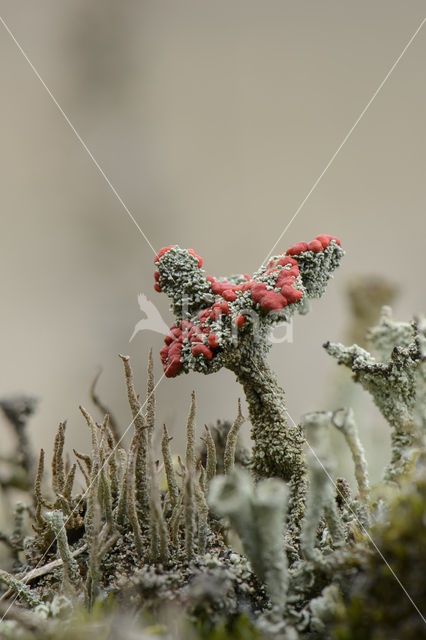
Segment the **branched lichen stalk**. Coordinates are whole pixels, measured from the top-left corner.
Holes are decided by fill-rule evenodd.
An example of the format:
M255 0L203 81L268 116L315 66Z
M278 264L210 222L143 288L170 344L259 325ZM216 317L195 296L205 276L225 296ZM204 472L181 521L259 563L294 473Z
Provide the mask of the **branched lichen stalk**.
M9 573L5 571L0 569L0 582L4 583L15 593L17 598L21 601L27 604L32 608L34 608L39 605L41 601L38 595L34 592L23 582L19 580Z
M99 454L98 427L97 427L95 422L93 418L84 407L80 405L79 408L82 414L85 419L90 431L91 437L92 451L91 453L92 461L99 458Z
M336 358L339 363L345 365L353 371L355 381L359 382L371 395L375 403L392 428L391 436L392 454L391 460L385 472L385 480L396 480L407 471L412 450L418 443L418 435L414 414L414 410L416 402L416 389L417 373L426 360L419 335L414 335L413 340L408 346L394 346L389 358L382 362L378 361L367 351L356 345L345 347L341 344L328 342L323 345L329 354Z
M360 439L358 430L353 411L354 410L350 409L337 411L333 414L332 421L333 425L341 431L351 452L354 464L356 481L358 486L359 494L360 499L364 502L367 500L369 492L369 485L368 468L364 449Z
M272 327L278 323L288 322L295 312L306 313L308 299L321 297L333 272L339 265L343 254L338 238L322 234L309 243L301 242L289 248L286 253L273 257L252 276L244 273L221 281L207 275L202 268L203 260L191 249L186 250L174 245L164 247L155 257L156 270L154 288L167 294L176 319L160 352L165 375L169 378L194 369L205 374L217 372L223 367L232 371L243 386L248 404L254 444L252 465L257 477L278 477L291 482L290 521L293 534L297 539L305 494L304 465L302 450L303 436L299 426L287 423L283 392L267 364L266 355L271 345L269 338ZM187 439L186 468L193 474L194 469L191 439Z
M82 461L85 465L87 471L90 476L92 465L92 460L90 456L79 452L75 449L73 449L73 452L77 459Z

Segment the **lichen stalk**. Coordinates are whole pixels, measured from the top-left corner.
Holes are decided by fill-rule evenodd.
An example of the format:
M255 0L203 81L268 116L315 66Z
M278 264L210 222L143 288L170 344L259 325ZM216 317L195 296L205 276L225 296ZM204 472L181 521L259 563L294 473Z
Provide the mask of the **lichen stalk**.
M114 513L115 519L118 525L121 526L124 524L126 516L127 500L127 454L125 450L119 447L118 452L120 458L121 468L121 476L119 484L119 494L117 506Z
M61 422L58 427L54 442L54 447L52 459L52 488L55 494L59 494L63 492L65 481L63 453L65 438L65 430L66 424L65 422Z
M208 522L209 508L198 478L193 484L194 498L198 516L198 554L204 554L206 549L208 530Z
M350 408L346 410L342 409L335 412L332 417L332 423L337 429L341 431L351 452L354 464L355 476L359 492L359 497L363 502L367 501L370 489L367 462L364 449L360 439L357 424L356 424L353 410Z
M155 425L155 396L154 391L155 387L154 372L154 366L152 349L150 349L148 357L147 378L146 401L146 406L145 421L148 428L148 437L152 437Z
M252 427L251 434L254 443L251 466L258 478L277 477L290 483L289 514L289 526L297 539L302 517L306 491L306 470L303 452L304 437L300 425L287 422L284 392L264 358L253 351L243 351L236 363L234 359L229 365L234 371L244 390L249 410L249 415Z
M195 472L196 457L195 454L195 414L196 410L195 401L195 391L192 391L190 408L187 420L186 429L186 449L185 462L187 470L191 473Z
M241 410L241 400L238 398L238 407L237 416L228 433L225 446L224 455L224 470L226 475L233 471L235 463L235 453L239 435L240 428L244 422L244 417Z
M139 448L139 443L138 439L135 439L131 447L128 460L126 488L127 490L127 498L126 502L127 506L127 517L131 525L133 532L136 550L140 558L144 556L144 548L142 534L138 518L135 500L135 471L138 448Z
M184 512L185 538L185 553L187 561L190 561L194 555L195 516L193 488L193 480L190 472L187 472L184 481L184 496L183 500Z
M217 458L216 447L215 442L210 430L206 424L205 426L205 438L203 439L206 445L207 452L206 459L206 465L205 474L206 486L208 486L213 478L215 477L217 468Z
M163 424L163 433L161 446L167 482L170 503L172 511L178 502L179 493L173 462L172 455L170 449L170 442L173 438L168 435L167 426Z
M302 425L307 434L308 442L312 445L307 456L309 473L309 490L307 498L300 539L302 552L306 559L315 562L323 562L322 554L316 547L317 530L323 513L333 542L337 547L345 540L345 532L335 499L335 490L331 480L332 464L328 454L329 448L329 428L331 420L331 412L315 412L303 416ZM318 450L314 451L312 447Z
M419 437L414 412L416 401L417 374L426 361L420 336L415 332L412 337L413 341L406 346L395 345L388 358L382 361L378 361L367 351L356 345L346 347L339 343L328 342L323 345L329 354L336 358L339 364L343 364L352 370L355 380L361 384L371 395L375 403L391 427L391 439L392 453L391 460L384 473L385 481L397 481L409 469L411 452L419 444Z
M145 420L142 410L143 409L135 389L132 369L131 368L129 356L119 355L123 363L125 375L128 399L135 429L141 433L136 464L136 478L137 500L138 512L142 526L145 514L149 512L150 504L150 494L148 464L147 460L149 440L145 430ZM150 427L153 427L153 410L154 404L153 390L151 390L149 399L151 408L149 413ZM150 379L150 375L148 371L148 379ZM148 386L152 383L148 382Z
M46 519L51 529L55 536L59 555L63 563L63 568L64 586L66 590L69 583L77 592L81 588L82 582L77 561L73 557L69 547L66 533L64 517L61 511L56 510L45 514Z
M288 501L288 489L284 483L277 479L261 480L255 489L250 477L246 472L239 470L225 476L219 476L212 482L209 497L209 503L218 515L227 517L240 538L246 554L252 565L254 571L260 580L265 582L271 602L274 615L281 616L285 607L288 584L288 572L287 559L284 549L283 529Z
M41 601L38 595L29 588L25 583L21 581L11 574L6 571L0 569L0 582L4 583L15 593L17 598L21 601L27 604L33 608L39 605Z
M34 495L36 503L35 517L36 523L38 527L43 527L44 521L41 514L41 510L43 505L43 498L41 489L44 470L44 461L45 453L43 449L41 449L40 452L37 471L34 486Z

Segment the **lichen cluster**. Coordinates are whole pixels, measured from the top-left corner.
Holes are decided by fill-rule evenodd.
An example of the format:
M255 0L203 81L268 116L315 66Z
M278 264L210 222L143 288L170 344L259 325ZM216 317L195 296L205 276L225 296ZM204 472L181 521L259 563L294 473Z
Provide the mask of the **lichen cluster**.
M222 282L203 276L200 258L193 252L167 246L157 257L156 287L169 293L177 322L166 339L165 370L173 363L173 374L191 369L208 373L223 365L232 370L245 391L254 440L251 452L240 445L239 435L244 419L240 401L234 422L204 429L199 441L195 397L192 393L187 422L184 456L173 456L166 426L162 426L160 460L152 439L160 429L156 419L152 354L149 358L146 402L139 400L128 356L121 356L132 422L130 446L124 448L120 429L92 389L92 399L105 415L98 423L85 408L79 407L92 437L90 454L74 451L75 462L64 455L66 424L59 424L53 447L50 488L46 489L45 454L41 451L29 502L17 502L10 532L0 536L9 554L8 569L1 570L0 637L86 639L96 631L104 637L239 639L263 638L283 640L425 638L422 608L425 601L425 471L426 324L421 317L410 323L396 323L386 307L378 324L367 335L375 356L357 345L325 344L326 350L353 373L354 380L370 393L391 428L392 455L381 482L372 486L354 411L348 406L305 414L296 425L286 415L283 392L266 361L268 331L277 320L306 309L304 298L321 295L343 252L332 236L320 236L309 244L299 242L252 277L239 275ZM330 440L342 437L352 455L356 485L353 489L344 477L337 477ZM24 447L27 455L20 455L21 489L28 489L33 467L25 433L25 420L21 420L18 448ZM242 312L243 301L258 316L257 327ZM9 419L21 414L8 403ZM301 293L293 301L285 286Z

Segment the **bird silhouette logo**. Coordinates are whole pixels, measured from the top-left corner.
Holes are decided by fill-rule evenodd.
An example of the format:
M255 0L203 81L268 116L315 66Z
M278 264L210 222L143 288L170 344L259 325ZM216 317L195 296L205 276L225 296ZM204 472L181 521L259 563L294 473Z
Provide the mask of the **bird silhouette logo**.
M146 317L142 319L135 325L133 333L129 340L130 343L138 332L149 330L165 335L169 332L169 328L156 307L144 294L140 293L138 296L138 303L141 310L146 316Z

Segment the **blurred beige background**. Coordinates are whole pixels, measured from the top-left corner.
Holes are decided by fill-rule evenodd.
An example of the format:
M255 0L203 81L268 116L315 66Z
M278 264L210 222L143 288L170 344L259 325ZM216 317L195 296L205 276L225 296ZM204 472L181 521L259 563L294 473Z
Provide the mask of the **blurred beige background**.
M219 275L256 270L424 17L424 1L292 2L267 0L166 1L96 0L0 0L0 13L156 249L171 243L193 248L204 257L207 271ZM48 448L59 420L68 418L68 446L86 447L88 439L77 405L88 404L88 387L99 365L104 369L98 389L125 428L130 421L118 352L130 353L141 390L145 384L145 360L150 345L155 349L157 378L162 374L158 354L163 337L147 331L128 343L134 326L141 317L136 294L143 292L156 303L167 323L171 323L167 300L152 289L153 253L70 129L4 27L0 26L1 227L0 240L1 282L0 395L23 390L41 397L39 412L31 424L34 444ZM287 393L289 411L296 421L306 411L326 408L336 365L320 347L325 340L342 338L347 322L345 283L353 273L385 274L402 288L395 312L402 319L425 309L425 195L426 27L421 31L276 249L322 233L338 235L348 253L325 297L294 324L294 344L276 344L270 356ZM180 444L191 388L197 389L199 427L218 418L233 418L240 390L229 371L206 377L195 374L162 381L158 389L158 424L165 422ZM376 475L388 451L388 430L367 398L360 394L365 403L361 428ZM1 427L3 443L9 433Z

